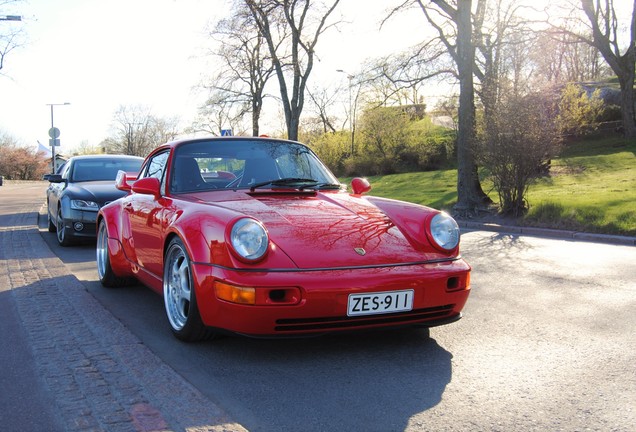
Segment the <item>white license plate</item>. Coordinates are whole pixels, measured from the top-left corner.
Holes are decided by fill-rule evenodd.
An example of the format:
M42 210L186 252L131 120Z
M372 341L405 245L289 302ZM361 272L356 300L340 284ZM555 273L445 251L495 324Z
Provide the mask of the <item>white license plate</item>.
M347 316L353 316L392 313L412 310L414 290L402 290L396 291L380 292L360 294L350 294L348 298L348 305Z

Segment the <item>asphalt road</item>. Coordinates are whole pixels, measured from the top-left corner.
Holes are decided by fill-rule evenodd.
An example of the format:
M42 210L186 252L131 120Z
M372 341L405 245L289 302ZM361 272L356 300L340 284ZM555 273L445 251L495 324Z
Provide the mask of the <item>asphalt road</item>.
M59 248L41 220L41 234L51 248L103 306L129 328L153 352L250 431L343 431L354 430L377 431L471 430L504 431L563 430L636 431L636 278L636 248L476 231L462 235L463 256L473 266L472 291L462 321L443 327L427 330L402 330L294 340L256 340L232 336L199 344L184 344L171 337L160 297L141 286L106 290L97 282L93 243L69 248Z

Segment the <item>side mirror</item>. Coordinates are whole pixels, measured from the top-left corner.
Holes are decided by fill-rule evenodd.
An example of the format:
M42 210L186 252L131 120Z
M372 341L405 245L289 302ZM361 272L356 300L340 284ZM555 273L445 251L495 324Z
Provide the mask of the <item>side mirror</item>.
M64 180L60 174L49 174L47 180L51 183L60 183L64 182Z
M137 177L137 173L129 173L119 170L116 177L115 184L116 188L120 190L130 192L131 188L130 182L135 180Z
M371 190L371 186L368 180L365 178L355 177L357 178L352 179L351 183L351 187L354 195L361 195Z
M160 198L160 183L158 179L153 177L148 177L135 181L131 188L132 192L140 194L145 194L152 195L156 198Z

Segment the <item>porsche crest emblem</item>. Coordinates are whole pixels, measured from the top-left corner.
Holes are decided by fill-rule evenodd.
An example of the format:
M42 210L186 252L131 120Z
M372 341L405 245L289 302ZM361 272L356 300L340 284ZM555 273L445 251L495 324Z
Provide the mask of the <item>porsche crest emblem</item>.
M362 256L366 255L366 252L364 248L356 247L358 248L354 248L355 252L360 255Z

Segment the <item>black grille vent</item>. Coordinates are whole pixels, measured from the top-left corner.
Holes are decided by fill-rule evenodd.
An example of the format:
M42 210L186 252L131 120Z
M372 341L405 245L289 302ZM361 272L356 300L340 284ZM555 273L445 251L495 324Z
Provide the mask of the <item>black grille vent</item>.
M324 317L289 319L277 319L275 330L281 332L322 330L353 329L360 327L391 324L397 325L406 324L426 323L426 321L433 321L449 317L453 312L454 304L390 314L386 314L354 317L343 316L337 317Z

